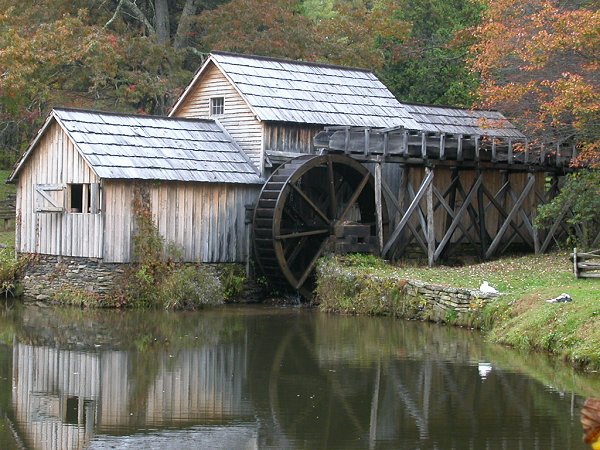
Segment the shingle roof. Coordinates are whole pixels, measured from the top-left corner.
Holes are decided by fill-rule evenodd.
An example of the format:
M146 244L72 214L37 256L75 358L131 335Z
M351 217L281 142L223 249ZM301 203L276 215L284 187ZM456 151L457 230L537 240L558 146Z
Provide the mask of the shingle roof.
M83 157L101 179L129 179L258 184L264 183L247 157L229 135L215 121L166 118L153 116L127 115L90 111L63 109L54 109L50 118L54 117L73 141Z
M339 125L381 127L403 126L412 129L418 126L404 108L371 71L361 69L222 52L213 52L207 64L213 61L231 81L260 120L329 125ZM201 69L177 103L174 109L180 104L202 73Z
M476 135L485 135L493 137L517 138L522 139L526 137L499 112L487 110L473 110L439 106L411 104L403 103L403 105L409 113L418 123L418 130L451 134Z

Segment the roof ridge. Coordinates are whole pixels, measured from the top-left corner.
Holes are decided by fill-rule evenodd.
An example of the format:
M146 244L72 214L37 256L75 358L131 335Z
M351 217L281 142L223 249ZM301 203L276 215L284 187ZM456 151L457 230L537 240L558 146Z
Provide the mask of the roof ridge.
M288 58L282 58L258 55L250 54L244 54L232 52L214 50L216 51L211 51L211 55L235 56L240 58L262 60L267 61L288 63L308 66L329 68L345 70L351 70L369 73L373 73L373 71L367 68L340 65L334 64L309 61L296 60Z
M145 119L145 118L152 119L162 119L170 121L176 121L196 123L200 122L205 123L216 123L215 119L195 118L191 118L175 117L163 115L137 114L131 113L124 113L109 111L97 110L81 108L65 107L54 107L52 111L60 111L80 113L98 114L116 117L129 117Z
M442 108L458 110L467 111L490 112L496 112L502 114L502 112L498 110L494 109L469 108L465 108L457 106L449 105L445 105L431 104L415 102L402 101L398 100L400 104L410 106L418 106L438 108Z

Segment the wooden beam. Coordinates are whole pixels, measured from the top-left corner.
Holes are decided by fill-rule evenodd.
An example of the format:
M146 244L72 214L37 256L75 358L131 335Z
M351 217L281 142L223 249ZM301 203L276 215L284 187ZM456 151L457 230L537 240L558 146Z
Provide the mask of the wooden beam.
M545 239L540 248L540 253L544 253L547 249L556 231L566 215L570 208L570 204L568 201L563 207L554 222L551 226Z
M490 205L492 205L498 210L499 214L499 219L500 223L498 228L500 228L504 220L508 217L508 213L506 212L506 208L499 203L496 198L505 187L510 185L507 182L501 189L496 196L493 197L491 193L484 186L484 192L490 201ZM521 231L516 222L511 221L511 225L515 232L525 241L527 240L525 235Z
M483 257L485 253L485 249L487 244L487 239L486 239L488 235L486 227L485 218L485 212L483 199L484 195L483 186L483 181L477 189L477 203L478 215L477 213L478 221L480 244L480 255ZM478 171L478 176L482 176L484 172Z
M422 131L424 132L421 132L421 155L423 159L427 158L427 139L426 132Z
M381 162L375 164L375 195L376 217L376 229L378 248L377 246L378 254L381 254L383 247L383 242L384 238L383 233L382 201L382 166Z
M444 160L445 158L445 133L440 133L439 140L439 158L440 160Z
M434 185L433 190L434 194L438 199L438 204L444 207L448 214L447 217L448 227L451 223L455 216L454 210L455 206L455 202L452 203L452 206L445 201L444 195L437 190ZM458 226L463 234L464 235L460 237L461 241L463 236L466 237L473 246L476 246L476 243L468 233L469 229L465 229L464 225L459 221ZM440 253L440 258L443 258L445 252ZM435 211L437 205L433 207ZM445 231L447 231L447 227Z
M398 224L405 212L403 206L404 195L402 193L400 198L396 199L393 194L390 188L384 180L382 180L382 186L384 193L388 196L388 200L390 203L397 211L400 214L397 220ZM410 222L407 222L406 226L407 226L418 243L425 253L427 251L427 247L425 243L418 232ZM403 178L407 179L409 177L406 176Z
M535 178L534 174L530 173L528 175L528 181L526 185L518 199L509 213L507 218L502 225L502 226L496 235L490 246L485 254L486 259L490 258L498 246L504 234L510 225L510 223L519 212L523 203L527 197L527 196L533 187L535 183Z
M473 196L477 191L482 182L482 175L481 172L474 182L470 189L468 194L464 198L463 203L457 214L455 215L454 219L445 234L437 248L434 254L434 258L438 259L443 250L450 240L455 230L458 226L459 221L460 221L470 205Z
M382 253L384 257L387 256L390 250L400 235L411 216L417 207L420 201L433 179L433 172L430 172L424 179L417 193L411 202L400 222L395 228L384 246Z
M458 135L457 148L457 159L458 161L462 161L463 159L463 135L461 134Z
M426 196L427 210L427 228L428 260L428 264L431 268L435 261L434 255L435 251L435 238L434 219L433 196L433 182L430 182L428 187ZM425 171L427 177L431 175L432 180L435 172L426 166Z

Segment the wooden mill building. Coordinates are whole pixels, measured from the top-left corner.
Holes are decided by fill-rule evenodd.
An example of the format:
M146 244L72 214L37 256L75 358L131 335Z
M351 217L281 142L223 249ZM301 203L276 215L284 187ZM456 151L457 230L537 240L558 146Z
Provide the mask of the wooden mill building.
M120 264L132 261L132 236L135 230L132 202L137 188L144 185L155 222L164 238L180 247L184 261L221 262L248 262L253 243L261 266L268 273L278 273L296 288L305 282L320 253L356 239L338 225L351 221L363 222L363 241L376 237L379 245L368 248L390 258L400 257L412 246L425 252L431 264L446 257L451 246L468 243L487 259L517 242L543 252L560 224L541 237L531 225L536 205L547 200L543 182L546 172L561 173L565 155L530 149L526 138L498 112L400 103L370 70L219 52L212 53L172 108L169 118L62 109L54 109L9 179L18 185L16 251L43 255L49 266L59 264L62 258L82 258L98 264ZM85 262L72 260L69 267L87 266ZM254 224L251 228L248 211L254 210Z
M215 121L124 115L62 109L55 109L10 178L18 185L17 210L18 220L16 247L18 252L71 257L93 258L112 263L131 262L134 225L132 204L136 183L147 186L153 217L162 236L181 247L185 261L226 262L242 261L247 257L248 237L244 206L253 203L263 182L254 166L228 133Z

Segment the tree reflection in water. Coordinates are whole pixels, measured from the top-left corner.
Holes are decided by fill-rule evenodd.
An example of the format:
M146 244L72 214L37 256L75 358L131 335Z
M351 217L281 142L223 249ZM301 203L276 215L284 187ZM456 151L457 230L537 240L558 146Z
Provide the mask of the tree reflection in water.
M442 448L543 448L560 450L583 448L577 411L584 399L568 391L589 395L600 388L600 382L558 366L542 358L523 357L500 348L484 344L478 333L433 325L388 319L332 316L305 310L234 306L192 313L173 313L154 311L92 311L28 307L5 311L0 317L1 343L0 408L14 428L16 437L0 428L0 448L7 448L16 438L32 449L118 448L123 445L165 449L180 448Z

